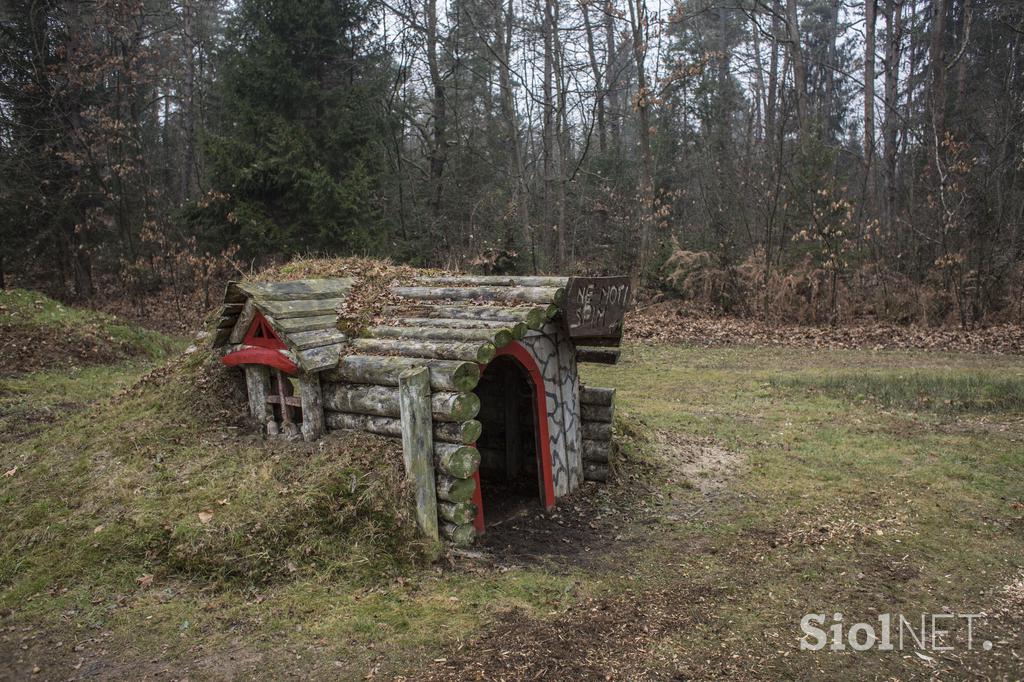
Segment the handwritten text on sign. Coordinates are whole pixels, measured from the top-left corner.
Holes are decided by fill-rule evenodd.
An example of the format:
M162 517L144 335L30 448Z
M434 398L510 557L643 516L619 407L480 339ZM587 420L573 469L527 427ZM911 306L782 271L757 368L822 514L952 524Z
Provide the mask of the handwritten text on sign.
M631 300L631 288L627 277L579 277L570 279L567 295L567 318L570 336L576 338L585 337L619 336L625 311L629 308Z

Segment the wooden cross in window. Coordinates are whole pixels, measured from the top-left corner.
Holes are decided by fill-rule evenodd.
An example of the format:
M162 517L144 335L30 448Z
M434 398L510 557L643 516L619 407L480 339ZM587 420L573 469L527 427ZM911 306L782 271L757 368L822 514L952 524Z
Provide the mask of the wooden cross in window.
M297 420L293 418L292 408L301 408L301 399L293 395L291 383L281 370L273 368L273 376L277 394L269 394L266 399L267 404L279 406L281 417L280 429L289 435L298 432ZM272 419L268 426L268 432L272 435L277 434L278 426Z

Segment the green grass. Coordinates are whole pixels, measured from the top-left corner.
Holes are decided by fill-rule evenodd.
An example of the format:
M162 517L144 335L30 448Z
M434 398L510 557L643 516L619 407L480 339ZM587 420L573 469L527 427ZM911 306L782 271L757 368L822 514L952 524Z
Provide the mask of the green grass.
M165 661L187 656L193 647L232 648L238 631L249 633L245 646L273 651L318 649L322 655L306 664L326 662L328 674L359 678L380 661L382 644L388 644L387 667L402 668L477 628L498 609L551 610L572 597L577 587L569 577L542 569L517 569L476 579L436 570L427 559L436 549L417 539L397 441L357 434L332 434L314 444L267 442L255 434L256 427L238 416L245 408L245 397L230 373L203 350L160 364L138 362L23 375L0 384L0 440L0 475L0 508L18 511L0 516L0 615L6 624L67 633L67 614L74 613L75 638L107 634L113 657L142 664L156 656ZM274 678L295 669L292 657L271 655L258 672ZM50 413L31 421L32 428L23 428L27 414Z
M994 413L999 412L1024 412L1024 375L1018 372L1016 376L995 375L991 373L955 371L906 373L886 371L850 374L831 373L817 377L796 376L772 380L779 387L802 388L821 391L828 395L861 401L870 400L883 406L911 410L928 410L952 412Z
M898 656L805 654L781 658L777 652L795 652L801 613L843 611L848 621L869 619L879 612L975 612L990 609L1003 588L1024 570L1024 536L1020 533L1024 500L1024 359L1017 357L921 353L653 346L628 348L619 367L585 367L584 383L618 386L618 411L653 430L711 439L741 456L727 495L708 501L684 485L663 484L661 488L701 509L701 523L673 525L637 563L640 580L653 584L696 584L735 595L714 605L715 641L741 642L740 658L752 658L749 671L772 677L881 677L905 678L921 674L920 660ZM718 653L699 629L662 643L698 678ZM954 676L971 670L1004 675L1016 666L1005 645L1001 653L948 664ZM641 440L630 447L671 472L673 453ZM1001 632L1019 645L1019 632ZM666 578L665 564L679 567ZM1001 626L989 619L989 634Z
M160 359L179 347L180 341L159 333L125 323L112 316L95 311L67 306L40 293L19 289L0 290L0 327L9 327L16 333L28 329L53 335L91 335L112 346L118 346L135 355L140 355L153 359Z
M641 644L653 668L670 659L684 678L911 679L933 672L913 655L799 653L799 619L803 613L843 611L849 623L885 612L989 611L1005 585L1024 570L1024 421L1020 405L1024 360L1018 357L898 352L627 346L619 367L584 366L585 383L618 387L617 426L626 461L618 464L624 487L648 486L642 498L626 497L651 513L636 524L618 516L614 488L606 514L622 541L591 565L478 568L429 563L412 533L397 447L375 439L330 438L312 446L265 443L235 416L245 399L204 352L175 359L164 369L150 361L26 375L0 383L0 472L18 469L0 482L0 525L0 611L7 626L40 628L67 642L103 636L108 655L142 666L157 658L174 669L216 652L260 653L260 662L239 668L245 675L273 679L289 674L329 679L416 674L512 608L532 619L556 618L568 605L596 595L627 595L642 611L646 594L683 594L675 628L644 640L643 619L624 613L621 641ZM991 655L940 660L947 677L1014 677L1020 671L1006 644ZM692 442L734 454L722 488L706 494L709 470L679 473ZM979 626L984 634L1020 639L991 621ZM566 632L565 655L581 646Z

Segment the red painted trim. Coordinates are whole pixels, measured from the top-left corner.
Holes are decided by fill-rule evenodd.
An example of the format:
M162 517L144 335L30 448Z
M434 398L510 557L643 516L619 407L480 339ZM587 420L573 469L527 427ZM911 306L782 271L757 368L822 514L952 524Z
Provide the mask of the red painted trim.
M273 329L262 313L257 311L243 340L243 344L271 349L281 350L286 348L286 346Z
M290 374L296 374L298 370L297 366L289 359L276 350L256 347L249 347L226 354L221 361L228 366L234 366L246 364L254 364L271 366Z
M536 427L537 450L540 454L540 465L542 472L542 494L544 507L549 510L555 507L555 499L553 483L553 474L544 380L536 361L526 348L517 341L508 344L497 351L496 356L508 356L513 358L527 371L534 389L537 429ZM474 501L478 506L478 513L474 523L478 533L482 533L485 526L483 513L482 496L478 474L476 475L477 485ZM483 369L487 365L481 365L481 374Z
M473 523L475 529L478 534L483 534L485 530L485 523L482 498L479 470L474 472L473 477L476 483L476 487L471 501L477 506L477 513Z

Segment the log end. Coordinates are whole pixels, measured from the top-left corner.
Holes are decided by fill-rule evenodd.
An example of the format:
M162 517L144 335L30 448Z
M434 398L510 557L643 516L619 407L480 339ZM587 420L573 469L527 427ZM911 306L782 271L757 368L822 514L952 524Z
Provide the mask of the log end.
M463 524L445 523L441 529L445 537L457 546L468 546L472 544L476 534L472 523Z
M469 392L473 390L479 382L481 374L479 365L475 363L466 362L460 364L451 374L452 383L457 390L464 392Z
M514 338L512 331L509 329L501 329L495 332L493 342L495 347L500 349L509 344Z
M477 362L480 364L486 365L494 359L497 349L494 343L486 342L481 345L477 353Z

